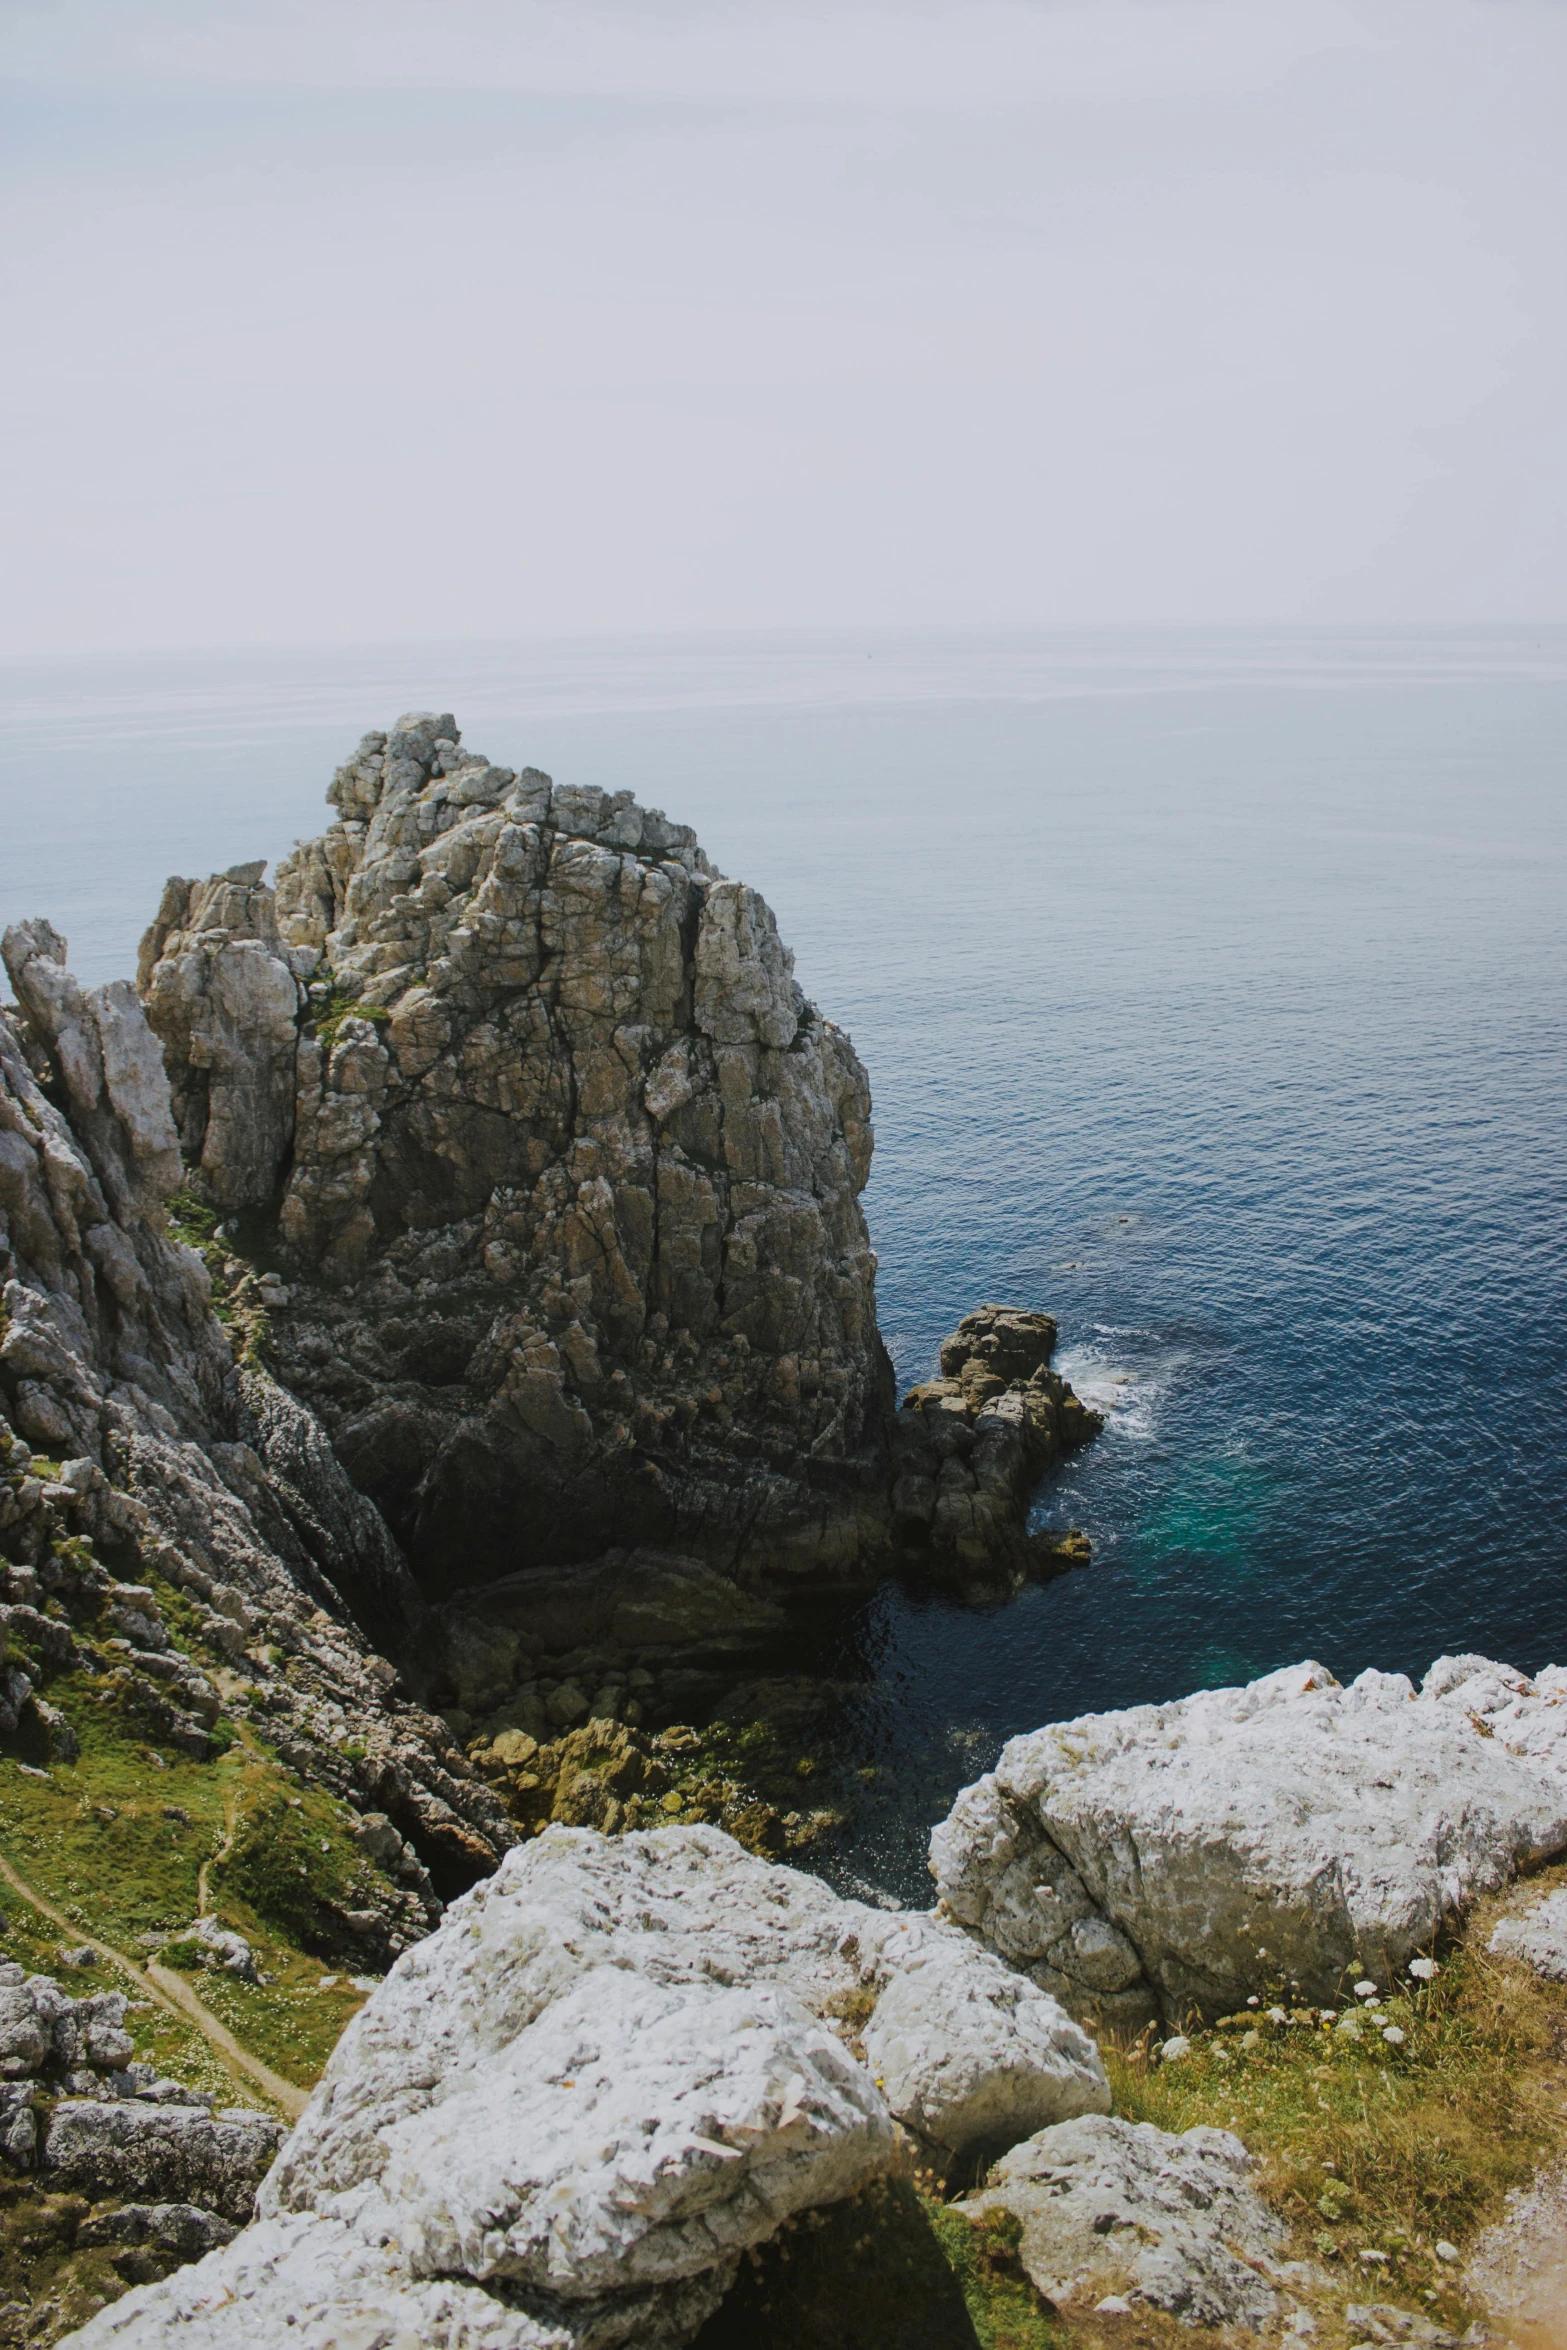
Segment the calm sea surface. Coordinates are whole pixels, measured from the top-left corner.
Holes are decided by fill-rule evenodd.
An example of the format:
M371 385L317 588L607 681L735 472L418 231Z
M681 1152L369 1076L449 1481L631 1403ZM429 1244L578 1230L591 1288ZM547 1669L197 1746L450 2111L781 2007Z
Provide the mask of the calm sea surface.
M875 1766L840 1873L922 1900L924 1828L1012 1732L1061 1715L1183 1693L1314 1654L1345 1678L1369 1664L1418 1674L1442 1650L1478 1649L1530 1669L1567 1657L1567 1123L1564 1119L1567 630L1047 633L452 647L0 665L0 920L47 913L90 982L128 970L166 873L203 873L319 830L329 771L362 731L420 705L454 710L472 747L638 796L695 825L715 862L766 892L811 994L852 1033L873 1077L878 1147L868 1199L885 1329L903 1377L927 1373L940 1334L990 1297L1054 1310L1068 1376L1111 1414L1107 1435L1039 1497L1040 1520L1086 1527L1096 1564L1003 1608L967 1611L886 1589L842 1633L841 1662L862 1683L844 1751Z

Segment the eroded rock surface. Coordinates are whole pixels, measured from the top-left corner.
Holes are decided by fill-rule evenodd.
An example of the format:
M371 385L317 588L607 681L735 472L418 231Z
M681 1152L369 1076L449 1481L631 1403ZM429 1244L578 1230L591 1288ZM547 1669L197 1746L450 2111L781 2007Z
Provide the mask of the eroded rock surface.
M1022 2222L1021 2260L1039 2291L1058 2307L1090 2305L1109 2294L1161 2308L1190 2324L1269 2328L1279 2314L1279 2296L1264 2272L1278 2256L1286 2233L1250 2181L1256 2165L1238 2138L1224 2130L1200 2126L1177 2135L1117 2118L1089 2117L1042 2130L1001 2159L986 2189L958 2206L973 2216L1003 2208Z
M667 1830L615 1840L557 1826L516 1852L404 1958L352 2023L260 2194L258 2226L180 2278L133 2295L83 2330L79 2342L239 2344L288 2306L310 2315L304 2340L339 2343L361 2315L434 2329L416 2338L517 2346L686 2342L732 2281L739 2257L798 2212L851 2195L892 2166L898 2115L938 2146L1011 2142L1037 2118L1105 2110L1109 2094L1094 2044L1047 1998L940 1920L841 1902L818 1881L758 1862L714 1829Z
M93 2198L108 2197L192 2204L237 2224L251 2218L258 2188L285 2134L286 2126L267 2115L234 2108L214 2115L193 2104L116 2100L61 2100L49 2119L39 2155L40 2171L49 2187L74 2189Z
M1506 1666L1471 1655L1438 1660L1417 1692L1406 1677L1367 1671L1345 1689L1318 1663L1291 1667L1243 1687L1063 1722L1010 1741L993 1771L962 1794L930 1844L941 1909L1080 2013L1132 2025L1156 2015L1227 2014L1281 1975L1311 2001L1336 1998L1348 1969L1390 1980L1472 1896L1504 1883L1520 1861L1567 1848L1567 1669L1551 1667L1532 1680Z
M340 821L281 864L274 898L227 876L199 888L172 883L143 958L143 992L214 1201L269 1208L290 1153L277 1230L287 1270L313 1279L273 1320L285 1381L320 1407L355 1482L376 1497L422 1567L448 1585L539 1558L584 1557L621 1543L693 1541L732 1560L765 1535L775 1565L860 1552L853 1500L886 1413L890 1374L875 1324L872 1257L858 1200L870 1161L869 1087L848 1039L806 1003L765 902L711 868L690 831L620 794L568 789L461 749L451 717L419 713L365 740L331 786ZM259 1025L260 1060L247 1092L205 1072L228 1059L229 1005ZM291 1120L278 1117L289 993L298 1025Z
M515 1838L506 1816L455 1751L443 1724L395 1694L396 1672L371 1646L408 1644L426 1619L425 1605L385 1524L337 1463L319 1423L258 1364L241 1362L214 1311L202 1258L170 1235L164 1207L183 1171L160 1049L128 984L83 992L66 969L64 942L43 922L8 930L3 953L19 1006L0 1015L0 1627L13 1652L0 1658L0 1724L41 1732L49 1757L71 1759L75 1732L44 1690L52 1674L91 1673L151 1738L206 1757L224 1694L170 1638L147 1575L182 1589L209 1650L261 1692L279 1752L306 1776L391 1815L446 1884L471 1883ZM423 1864L412 1863L406 1902L389 1887L385 1920L370 1922L391 1950L440 1913Z
M143 951L140 986L168 1058L182 1140L210 1201L276 1216L270 1338L283 1381L319 1411L352 1478L382 1508L431 1593L620 1549L693 1553L752 1580L878 1573L901 1544L968 1573L1021 1562L1027 1493L1047 1462L1098 1424L1047 1369L1053 1324L995 1311L951 1343L942 1378L898 1414L874 1310L874 1262L860 1205L871 1157L870 1089L849 1039L803 997L765 901L714 871L689 830L621 793L567 788L463 749L450 714L416 713L365 739L330 787L340 821L282 862L271 894L248 866L202 884L172 881Z

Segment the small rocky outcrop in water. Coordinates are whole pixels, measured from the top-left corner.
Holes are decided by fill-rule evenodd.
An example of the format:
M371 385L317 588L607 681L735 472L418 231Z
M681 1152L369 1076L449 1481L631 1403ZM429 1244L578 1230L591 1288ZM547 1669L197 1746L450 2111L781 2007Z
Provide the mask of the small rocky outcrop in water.
M1310 2001L1338 2000L1350 1971L1390 1981L1478 1894L1504 1885L1518 1867L1567 1848L1567 1668L1549 1667L1533 1679L1479 1656L1438 1659L1417 1691L1407 1677L1368 1670L1346 1689L1315 1662L1284 1669L1249 1685L1054 1724L1009 1742L993 1771L962 1793L930 1843L941 1910L1072 2008L1131 2029L1150 2019L1227 2013L1280 1980Z
M713 869L688 830L620 793L565 788L462 749L450 715L416 714L366 738L330 787L340 821L283 861L272 893L249 866L201 884L172 880L143 947L139 987L166 1054L183 1149L209 1202L262 1219L282 1279L265 1290L273 1358L283 1382L319 1411L354 1482L379 1504L433 1595L516 1570L641 1546L695 1552L742 1576L835 1578L883 1571L900 1546L967 1575L1021 1564L1027 1492L1048 1460L1098 1426L1046 1367L1054 1328L1042 1317L992 1316L962 1339L943 1380L898 1414L874 1311L874 1262L859 1201L871 1158L870 1089L849 1039L802 996L767 904Z
M452 1910L442 1928L406 1957L351 2025L259 2195L257 2225L193 2270L130 2295L73 2337L86 2350L183 2340L217 2350L298 2332L303 2344L416 2340L490 2345L490 2350L662 2350L688 2341L734 2281L740 2259L799 2213L852 2195L898 2162L896 2118L941 2152L1007 2145L1051 2123L1109 2107L1098 2051L1053 2001L939 1920L840 1901L816 1880L761 1864L713 1829L668 1830L623 1841L552 1827Z

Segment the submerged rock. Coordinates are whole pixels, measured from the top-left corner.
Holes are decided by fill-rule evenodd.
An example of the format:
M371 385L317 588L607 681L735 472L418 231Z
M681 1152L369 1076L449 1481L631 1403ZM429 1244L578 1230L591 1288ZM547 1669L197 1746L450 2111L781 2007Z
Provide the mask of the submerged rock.
M1346 1689L1320 1664L1294 1666L1245 1686L1055 1724L1008 1743L994 1771L963 1792L930 1843L940 1909L1079 2012L1124 2022L1230 2012L1280 1978L1313 2002L1335 1999L1349 1970L1387 1982L1474 1896L1504 1883L1520 1862L1567 1848L1567 1670L1552 1666L1534 1679L1477 1656L1439 1659L1418 1692L1405 1677L1368 1672Z
M1238 2138L1218 2128L1198 2127L1177 2135L1117 2118L1089 2117L1042 2130L999 2161L985 2190L957 2206L973 2218L1002 2209L1021 2221L1020 2259L1037 2289L1057 2307L1093 2305L1109 2294L1156 2307L1192 2324L1269 2328L1279 2314L1279 2296L1262 2272L1282 2250L1285 2231L1250 2181L1256 2165Z
M429 2329L413 2338L524 2346L673 2345L687 2341L733 2281L738 2259L799 2212L852 2195L892 2167L900 2116L937 2148L1006 2144L1039 2120L1104 2110L1110 2099L1096 2049L1054 2003L942 1921L842 1902L818 1881L758 1862L713 1829L666 1830L619 1840L554 1827L516 1853L401 1962L353 2021L260 2194L258 2225L170 2285L150 2285L92 2322L79 2342L241 2344L291 2309L310 2321L302 2342L339 2343L362 2318Z

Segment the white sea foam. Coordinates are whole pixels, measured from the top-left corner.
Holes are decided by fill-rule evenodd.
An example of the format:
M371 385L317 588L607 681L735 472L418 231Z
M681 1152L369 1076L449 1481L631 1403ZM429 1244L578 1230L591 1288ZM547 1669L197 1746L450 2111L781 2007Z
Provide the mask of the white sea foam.
M1060 1353L1054 1365L1084 1402L1105 1415L1108 1433L1144 1443L1156 1434L1161 1403L1178 1379L1188 1358L1181 1352L1161 1346L1156 1332L1096 1325L1092 1335Z

